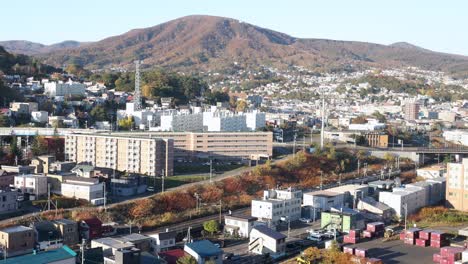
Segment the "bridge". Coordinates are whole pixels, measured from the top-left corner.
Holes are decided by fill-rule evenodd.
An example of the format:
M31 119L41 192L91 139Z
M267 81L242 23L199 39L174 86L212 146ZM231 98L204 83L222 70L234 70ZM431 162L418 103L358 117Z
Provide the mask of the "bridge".
M57 128L23 127L0 127L0 136L34 136L38 135L43 136L55 136L53 135L63 136L75 133L87 133L89 134L103 132L110 132L106 130L86 129L62 128Z

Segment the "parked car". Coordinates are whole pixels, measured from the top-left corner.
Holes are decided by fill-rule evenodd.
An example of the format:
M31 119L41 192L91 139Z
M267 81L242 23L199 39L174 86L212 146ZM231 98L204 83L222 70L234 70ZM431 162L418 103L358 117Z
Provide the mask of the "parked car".
M155 190L155 188L153 186L149 186L149 188L148 186L146 190L149 192L154 192Z
M298 220L304 223L311 223L312 220L307 218L301 218Z

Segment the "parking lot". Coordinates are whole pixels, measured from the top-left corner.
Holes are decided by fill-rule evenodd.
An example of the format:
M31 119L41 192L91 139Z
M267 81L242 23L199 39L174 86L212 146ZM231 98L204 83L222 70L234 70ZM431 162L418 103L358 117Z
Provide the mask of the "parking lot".
M400 263L406 263L410 264L417 263L433 263L432 258L433 254L440 252L440 249L435 248L427 247L426 248L413 245L404 244L402 240L396 240L384 242L380 239L375 239L373 240L364 242L356 244L355 247L361 248L368 249L368 256L371 257L382 259L383 262L387 264Z

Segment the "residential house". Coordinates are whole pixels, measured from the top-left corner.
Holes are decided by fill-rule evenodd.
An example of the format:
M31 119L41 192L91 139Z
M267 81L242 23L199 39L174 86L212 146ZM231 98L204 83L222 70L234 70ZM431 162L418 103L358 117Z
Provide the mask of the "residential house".
M166 251L174 247L176 242L176 232L172 231L165 231L167 232L162 232L154 234L151 234L148 236L153 238L151 242L152 242L153 251L156 253L160 253L161 252Z
M35 245L34 232L32 228L23 226L13 226L0 230L0 243L3 252L6 248L6 256L9 257L26 254L33 252L34 247Z
M262 200L252 200L251 213L252 217L257 217L259 221L266 222L270 225L274 226L278 225L282 221L293 221L298 220L301 216L301 209L302 191L291 188L280 190L282 189L273 190L268 190L264 191L264 195Z
M61 248L63 245L63 241L62 237L60 233L57 229L53 222L49 221L42 221L38 222L34 222L31 227L32 227L35 233L35 240L38 250L47 250Z
M0 190L0 214L11 213L17 211L18 207L18 193L19 192L6 189L4 190Z
M76 264L76 259L77 253L71 249L67 246L63 246L63 247L46 251L35 252L31 254L24 255L8 258L6 260L2 260L2 263L7 264L29 264L33 263L38 264Z
M260 225L253 228L250 233L249 246L249 252L256 254L269 254L273 257L277 257L281 256L285 254L286 246L286 236L283 234L269 228L263 225Z
M319 218L320 212L329 210L333 207L342 207L344 204L344 199L345 195L342 193L334 192L327 190L320 190L312 192L306 193L303 196L303 203L304 207L308 208L313 212L308 212L312 217L314 219Z
M79 244L79 238L78 223L74 221L67 219L60 219L58 220L54 220L53 223L60 234L62 238L64 246L65 245L72 246L77 244L78 242Z
M90 240L102 237L102 222L97 218L89 218L91 219L86 219L81 221L79 224L79 231L82 238L89 240Z
M245 238L249 237L250 232L254 226L254 224L257 219L256 217L247 216L239 215L225 215L225 219L224 232L229 234L233 236L245 237Z
M11 184L12 186L14 182L14 178L15 174L14 173L10 173L2 169L0 169L0 189L1 189L9 188Z
M14 177L14 187L20 190L23 194L27 194L31 197L35 197L36 198L47 195L48 190L47 177L43 175L38 175L30 174L28 175L18 175Z
M223 264L222 254L223 256L223 251L211 242L207 240L194 241L196 242L187 243L184 247L184 251L188 254L195 258L198 264L204 264L209 261L213 262L216 264Z
M104 183L100 183L98 178L93 178L71 177L67 177L61 185L61 194L66 197L69 197L77 199L81 199L86 200L95 205L99 205L103 204L104 200Z
M76 173L78 177L93 178L94 176L94 166L85 164L77 164L73 169L72 167L71 172Z

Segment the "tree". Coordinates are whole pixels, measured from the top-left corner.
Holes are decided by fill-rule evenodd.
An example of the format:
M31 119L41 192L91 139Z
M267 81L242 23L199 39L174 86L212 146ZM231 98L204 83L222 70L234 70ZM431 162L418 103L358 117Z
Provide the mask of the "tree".
M0 114L0 127L9 127L10 125L10 121L8 117L9 116L3 115L5 114Z
M220 231L219 230L219 225L217 221L215 220L211 220L204 222L203 225L204 230L208 232L212 235L216 232Z
M90 112L91 117L93 118L95 122L98 121L103 121L108 120L107 115L106 109L102 106L99 105L99 106L94 107Z
M133 129L134 123L133 117L129 116L129 117L119 120L118 124L120 129L126 130L130 130Z
M179 264L198 264L197 260L191 256L189 255L185 255L185 256L178 259L176 263Z
M42 136L36 135L31 145L31 151L34 156L37 156L42 155L47 153L47 143L46 139Z
M236 111L239 112L244 112L247 107L247 105L246 101L242 100L238 100L240 101L237 101Z
M133 205L130 210L130 214L137 220L148 216L151 215L153 210L155 206L155 202L153 199L149 198L148 199L144 199L138 200L133 203Z
M318 263L322 258L322 254L321 250L316 247L310 247L304 250L302 255L305 261L307 261L311 263L311 264Z
M395 161L395 157L392 153L386 152L388 153L385 153L383 158L389 163L391 163Z

